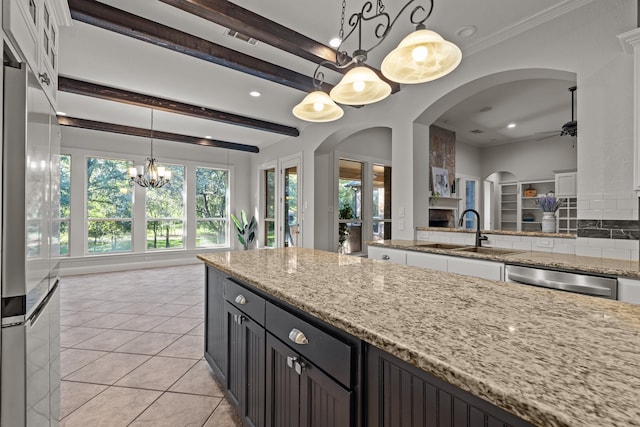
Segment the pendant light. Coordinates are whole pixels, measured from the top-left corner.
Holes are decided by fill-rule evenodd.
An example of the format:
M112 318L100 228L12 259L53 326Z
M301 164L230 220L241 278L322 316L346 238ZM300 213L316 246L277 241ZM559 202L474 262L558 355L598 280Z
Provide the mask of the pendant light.
M317 122L326 122L342 118L343 111L335 102L347 105L365 105L384 100L391 92L391 87L372 70L364 66L368 53L382 43L391 31L396 21L416 0L408 0L394 18L385 12L384 0L376 0L374 10L374 1L366 0L360 11L352 14L349 19L345 21L346 0L343 0L339 37L340 42L335 51L335 61L323 61L316 68L313 78L316 91L312 92L293 108L293 114L303 120ZM386 56L381 66L382 73L386 79L399 83L410 84L427 82L441 77L451 72L460 64L462 56L460 49L454 44L445 40L436 32L425 29L424 23L432 14L435 0L430 0L428 12L422 5L415 6L410 12L410 22L416 26L416 31L408 36L391 52ZM325 80L320 68L328 65L335 69L343 69L354 66L327 95L320 89ZM375 26L374 36L377 40L368 50L362 47L363 22L383 22ZM358 47L350 58L346 51L339 50L354 32L358 34ZM348 22L349 30L345 36L344 22Z
M157 161L154 157L153 152L153 122L154 110L151 108L151 147L150 154L145 165L139 165L129 168L130 185L138 184L140 186L144 188L159 188L169 183L171 176L171 171L162 166L158 166Z
M459 47L454 44L443 39L440 35L433 31L427 30L422 26L402 40L397 47L386 56L381 65L381 70L384 76L390 80L400 83L409 84L423 83L440 78L454 70L461 63L462 53Z

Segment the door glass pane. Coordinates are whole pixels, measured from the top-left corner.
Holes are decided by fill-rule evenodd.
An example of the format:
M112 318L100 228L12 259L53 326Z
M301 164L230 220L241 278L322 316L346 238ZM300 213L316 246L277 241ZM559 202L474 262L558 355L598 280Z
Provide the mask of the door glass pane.
M275 169L269 169L264 171L264 177L265 191L264 198L265 202L264 211L265 221L263 229L264 229L264 238L263 243L265 247L275 247L275 205L276 201L275 192L275 182L276 174Z
M338 235L339 251L346 253L362 252L362 193L363 171L363 163L344 159L339 159L338 201L339 210L338 213Z
M295 166L284 169L284 185L285 189L284 194L284 210L285 214L284 221L284 246L298 246L299 225L298 210L298 184L297 167Z
M475 209L476 205L476 181L471 180L467 180L465 183L465 205L467 209ZM468 229L475 229L476 227L475 220L476 222L476 216L469 211L465 216L465 227Z
M372 209L373 215L373 220L372 224L373 228L372 233L373 240L383 240L391 238L391 228L390 224L391 216L391 167L380 165L373 165L373 195L372 199L373 203ZM385 222L389 222L389 226L385 227Z

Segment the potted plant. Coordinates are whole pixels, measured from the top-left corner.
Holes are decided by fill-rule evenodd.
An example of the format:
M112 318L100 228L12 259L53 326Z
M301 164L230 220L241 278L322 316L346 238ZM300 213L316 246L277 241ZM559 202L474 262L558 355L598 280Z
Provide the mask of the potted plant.
M231 216L237 231L237 236L239 241L243 246L246 251L249 247L255 238L255 230L257 223L254 216L252 216L251 220L247 222L247 217L245 211L241 209L241 215L239 220L232 212Z
M559 207L563 204L564 200L562 199L558 199L552 195L545 195L538 198L535 202L537 206L541 209L543 213L542 224L542 232L549 232L553 233L556 232L556 219L555 214Z
M350 234L346 223L339 223L339 247L338 249L339 253L344 253L345 249L345 242ZM352 207L350 205L344 204L339 210L339 219L352 219L354 215Z

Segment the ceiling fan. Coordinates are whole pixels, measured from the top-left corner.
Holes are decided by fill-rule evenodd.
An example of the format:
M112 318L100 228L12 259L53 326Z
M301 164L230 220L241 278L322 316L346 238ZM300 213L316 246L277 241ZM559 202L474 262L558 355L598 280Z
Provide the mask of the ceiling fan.
M555 131L552 131L554 134L535 140L540 141L546 139L556 136L564 136L568 135L572 137L577 136L577 121L574 116L575 110L575 92L577 88L576 86L573 86L568 89L572 94L571 113L571 121L567 122L563 125L559 134Z

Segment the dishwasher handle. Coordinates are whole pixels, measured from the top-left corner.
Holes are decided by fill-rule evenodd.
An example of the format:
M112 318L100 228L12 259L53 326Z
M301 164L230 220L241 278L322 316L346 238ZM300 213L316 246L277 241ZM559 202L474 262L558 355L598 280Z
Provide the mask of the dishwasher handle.
M548 288L581 293L592 295L611 297L611 289L606 287L596 286L590 286L543 279L536 278L509 272L508 275L508 280L519 283L544 287Z

